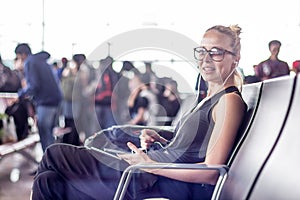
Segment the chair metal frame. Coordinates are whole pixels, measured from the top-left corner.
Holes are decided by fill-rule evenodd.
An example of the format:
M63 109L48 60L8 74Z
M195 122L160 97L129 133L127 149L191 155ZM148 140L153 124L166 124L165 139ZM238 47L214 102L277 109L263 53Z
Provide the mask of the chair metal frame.
M213 193L212 199L216 199L219 195L220 191L220 187L224 181L226 177L229 168L225 165L213 165L197 164L165 163L158 163L156 164L138 164L130 166L124 170L124 171L119 182L119 184L114 197L114 200L122 200L124 197L126 193L128 187L130 183L131 178L134 172L141 169L184 169L203 170L215 170L219 172L219 176Z

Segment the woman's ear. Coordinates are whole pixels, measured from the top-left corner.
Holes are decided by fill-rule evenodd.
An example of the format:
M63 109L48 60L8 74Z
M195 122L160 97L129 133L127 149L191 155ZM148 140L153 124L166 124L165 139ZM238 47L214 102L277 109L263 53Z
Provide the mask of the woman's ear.
M237 67L239 62L236 60L235 60L232 65L232 67L233 69Z
M234 64L237 65L238 63L238 61L234 61Z

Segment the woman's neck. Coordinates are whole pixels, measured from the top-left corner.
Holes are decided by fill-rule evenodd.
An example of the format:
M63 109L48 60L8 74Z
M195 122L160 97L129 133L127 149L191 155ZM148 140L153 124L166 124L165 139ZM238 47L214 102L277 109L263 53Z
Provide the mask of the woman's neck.
M215 84L213 83L209 84L209 85L207 93L207 97L210 97L227 88L231 86L235 86L234 85L231 81L227 81L227 83L223 85L224 84Z

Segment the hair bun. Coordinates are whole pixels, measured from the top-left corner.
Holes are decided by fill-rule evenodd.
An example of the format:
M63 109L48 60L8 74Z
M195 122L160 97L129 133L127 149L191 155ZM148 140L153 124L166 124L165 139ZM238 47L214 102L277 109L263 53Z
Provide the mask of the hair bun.
M231 25L228 27L238 35L240 35L241 31L241 27L239 27L236 23L235 25Z

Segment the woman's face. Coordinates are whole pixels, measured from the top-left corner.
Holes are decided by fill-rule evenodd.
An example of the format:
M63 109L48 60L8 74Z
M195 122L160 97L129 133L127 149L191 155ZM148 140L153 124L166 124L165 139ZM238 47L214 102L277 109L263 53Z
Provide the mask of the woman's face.
M199 61L199 68L200 72L204 79L205 80L209 82L213 82L217 84L223 84L227 77L231 75L231 73L235 68L236 65L235 62L237 58L233 55L229 53L225 52L223 60L218 62L213 60L210 55L206 53L202 61ZM232 39L228 36L215 30L210 30L204 34L203 38L201 42L200 47L203 47L208 51L214 48L216 48L226 50L232 52L233 50L231 46L230 47L231 40Z

